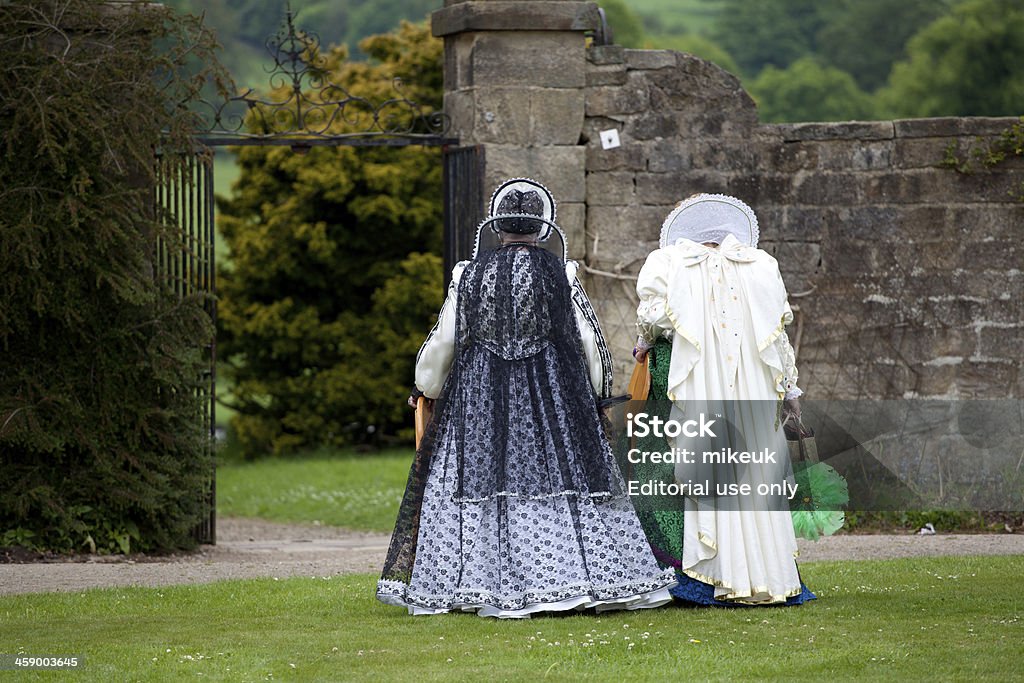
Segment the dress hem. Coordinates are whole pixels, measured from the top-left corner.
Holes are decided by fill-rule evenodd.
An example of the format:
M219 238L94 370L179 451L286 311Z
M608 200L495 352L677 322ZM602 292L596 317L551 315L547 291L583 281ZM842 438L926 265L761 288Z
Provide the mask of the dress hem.
M501 599L489 591L480 589L463 589L449 596L422 595L410 591L408 585L399 581L382 580L378 582L377 599L386 604L407 608L410 615L428 615L462 611L473 612L482 617L509 618L527 618L534 613L594 609L599 612L621 609L631 610L653 608L669 604L673 600L670 590L678 584L672 571L668 571L661 577L644 582L634 582L617 586L598 587L582 585L568 586L552 591L530 592Z

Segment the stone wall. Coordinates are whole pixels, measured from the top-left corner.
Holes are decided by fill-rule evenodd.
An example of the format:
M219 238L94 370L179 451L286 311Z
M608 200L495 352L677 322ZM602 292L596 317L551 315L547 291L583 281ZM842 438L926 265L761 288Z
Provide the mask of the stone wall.
M666 51L635 51L612 46L589 50L584 135L586 146L587 264L609 275L591 275L590 290L614 342L621 376L629 369L634 299L626 290L647 253L656 247L662 221L676 203L694 192L719 192L737 196L755 207L761 226L761 246L777 257L797 312L797 323L788 330L799 349L802 388L817 397L1024 396L1024 376L1018 368L1024 352L1024 249L1024 205L1013 196L1024 184L1024 165L1015 160L994 171L965 176L938 166L950 144L964 151L976 138L1004 131L1014 119L954 118L842 123L759 125L755 105L734 76L693 56ZM619 131L622 147L603 151L597 133L613 127Z
M667 51L625 50L617 46L585 47L584 32L597 26L596 6L567 0L449 2L434 15L434 32L446 38L446 109L462 142L485 145L488 188L509 175L529 175L549 184L559 202L559 221L568 232L572 254L586 263L588 289L612 343L621 388L630 369L635 305L634 278L647 254L656 247L662 221L675 204L693 192L726 192L747 201L760 216L761 246L778 257L798 318L788 332L798 348L802 387L812 396L834 398L928 396L1024 397L1024 375L1018 367L1024 351L1024 250L1024 204L1014 198L1024 180L1024 164L1016 160L968 177L937 166L950 143L963 151L979 136L990 136L1007 128L1014 119L955 118L870 122L771 125L758 123L755 105L734 76L694 56ZM622 145L602 150L599 131L617 129Z
M581 145L587 73L585 31L595 29L600 18L594 3L559 0L525 2L501 0L446 1L446 6L432 15L432 32L445 40L445 112L452 118L452 131L462 143L486 146L485 186L488 192L509 176L530 176L548 185L557 201L558 223L566 231L573 258L584 258L585 190L585 147Z

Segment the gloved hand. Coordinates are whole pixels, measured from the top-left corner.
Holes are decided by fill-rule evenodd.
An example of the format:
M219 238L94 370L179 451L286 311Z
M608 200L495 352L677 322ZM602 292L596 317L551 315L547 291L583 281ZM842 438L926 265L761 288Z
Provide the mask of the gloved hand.
M407 400L407 403L411 409L416 409L417 407L418 398L423 395L423 392L418 389L419 388L414 387L411 392Z

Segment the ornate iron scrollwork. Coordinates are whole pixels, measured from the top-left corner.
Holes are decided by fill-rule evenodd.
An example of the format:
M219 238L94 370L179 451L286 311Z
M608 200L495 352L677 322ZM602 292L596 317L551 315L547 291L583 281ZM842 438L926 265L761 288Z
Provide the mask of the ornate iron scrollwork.
M250 87L240 94L217 102L202 100L199 115L202 121L198 134L206 141L235 144L260 144L294 140L297 149L331 141L370 144L402 144L409 142L442 144L451 141L444 139L450 128L450 118L441 111L430 111L404 95L401 78L392 79L393 97L377 102L350 93L345 87L331 81L320 48L320 38L316 33L295 28L293 13L289 3L284 23L278 32L267 40L266 47L274 62L266 67L270 89L282 97L263 97Z

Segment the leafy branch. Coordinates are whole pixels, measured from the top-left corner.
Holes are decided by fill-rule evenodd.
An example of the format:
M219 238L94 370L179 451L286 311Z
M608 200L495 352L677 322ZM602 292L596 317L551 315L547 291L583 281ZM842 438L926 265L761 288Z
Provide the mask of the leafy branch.
M1024 115L1020 119L993 139L978 137L962 156L958 154L956 141L951 141L946 148L940 166L951 169L961 174L970 175L981 169L989 169L1005 162L1008 158L1024 156ZM1015 197L1024 202L1024 182L1023 181Z

